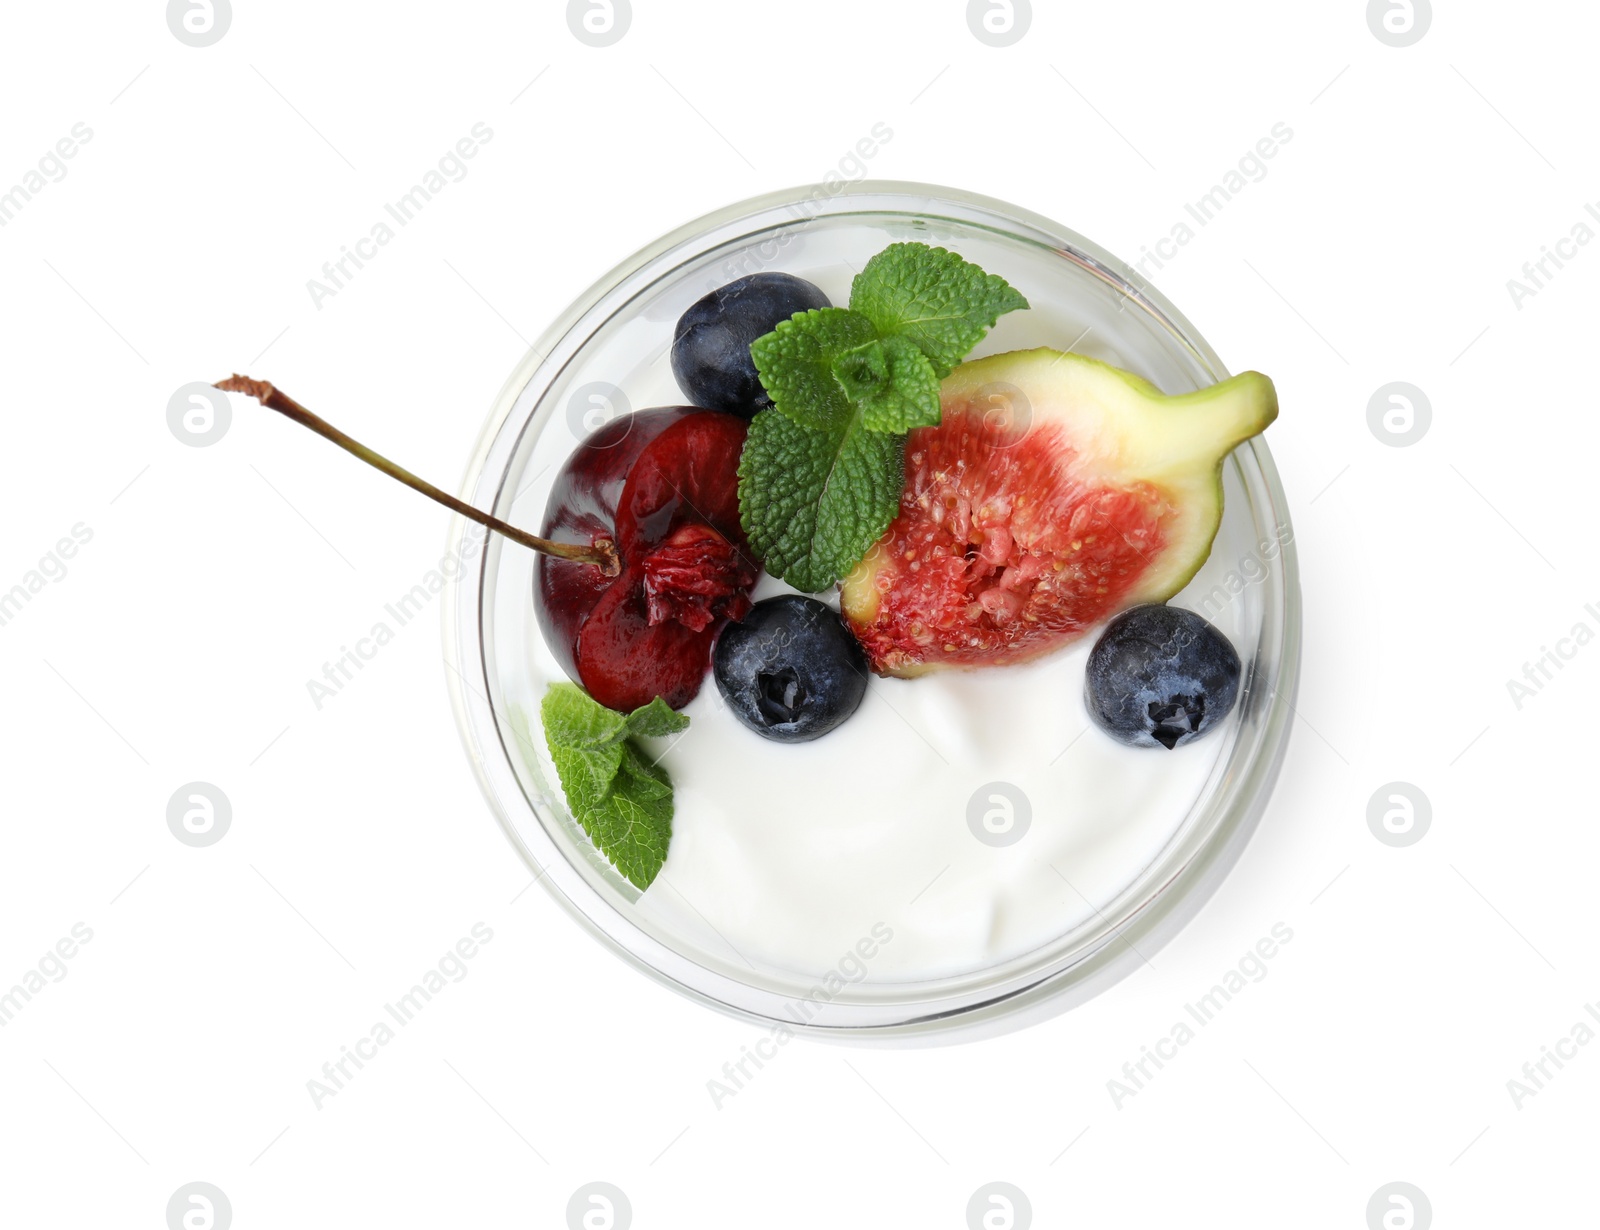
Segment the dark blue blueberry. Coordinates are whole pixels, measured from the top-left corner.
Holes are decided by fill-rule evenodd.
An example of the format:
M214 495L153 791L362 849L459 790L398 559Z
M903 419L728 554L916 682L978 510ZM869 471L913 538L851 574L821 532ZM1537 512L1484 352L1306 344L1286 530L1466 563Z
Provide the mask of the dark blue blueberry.
M1221 723L1236 702L1241 675L1241 659L1226 637L1198 614L1179 608L1157 604L1133 607L1112 619L1091 651L1086 668L1085 701L1091 719L1115 739L1132 746L1173 748L1190 742Z
M798 312L831 306L827 296L813 284L787 273L767 272L745 276L706 295L687 310L677 324L671 356L672 368L682 391L697 406L734 413L748 419L772 404L760 381L750 353L750 344Z
M764 737L783 742L801 742L818 738L852 716L867 691L868 666L865 654L837 612L822 602L799 595L786 595L758 602L743 620L723 628L713 651L714 676L719 690L740 722Z

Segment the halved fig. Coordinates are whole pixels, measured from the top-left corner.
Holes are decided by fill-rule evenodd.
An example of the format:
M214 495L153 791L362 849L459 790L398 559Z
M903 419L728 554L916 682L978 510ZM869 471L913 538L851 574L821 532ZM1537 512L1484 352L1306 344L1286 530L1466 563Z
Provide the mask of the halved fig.
M1073 353L1035 348L962 364L941 386L941 424L911 432L906 442L906 483L897 519L841 587L842 610L877 673L909 677L939 668L1019 663L1050 652L1131 605L1165 601L1185 585L1208 556L1222 513L1221 464L1232 448L1262 431L1277 415L1277 398L1270 379L1250 371L1196 393L1169 397L1140 377Z
M748 424L731 414L682 406L642 410L602 426L577 447L554 482L542 533L555 541L591 545L605 538L615 543L621 574L609 579L594 565L540 556L536 607L546 638L569 675L607 708L630 712L659 696L676 709L695 697L709 669L711 645L724 622L750 611L749 591L759 574L739 523L736 470Z

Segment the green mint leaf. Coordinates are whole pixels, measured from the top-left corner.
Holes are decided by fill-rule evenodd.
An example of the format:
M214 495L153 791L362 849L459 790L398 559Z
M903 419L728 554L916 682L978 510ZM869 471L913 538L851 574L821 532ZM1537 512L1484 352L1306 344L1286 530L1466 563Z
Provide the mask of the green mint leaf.
M625 718L628 731L632 736L662 737L678 733L688 728L690 721L688 717L672 710L661 697L657 696L650 703L635 710Z
M857 396L863 425L871 432L904 433L916 427L937 425L941 417L939 378L931 362L913 341L901 334L884 339L878 348L885 361L884 377L877 386Z
M803 591L818 593L848 575L897 514L904 480L904 436L868 429L863 412L853 409L844 421L827 430L808 429L777 410L762 411L753 419L739 465L741 521L752 547L762 558L768 571Z
M639 889L648 888L664 862L671 834L674 792L666 772L645 758L628 736L670 734L688 727L688 718L672 712L659 697L626 716L602 707L573 683L552 684L540 706L546 741L573 817L618 871Z
M644 756L632 743L624 745L623 761L617 785L612 793L623 793L640 804L654 800L667 800L670 804L673 794L671 783L665 771ZM670 821L671 815L670 806L665 818Z
M872 258L853 281L849 309L866 317L883 337L901 335L911 340L928 357L939 379L946 377L1005 312L1028 307L1026 299L999 276L991 275L947 250L918 243L893 244Z
M602 807L621 768L623 753L621 744L597 751L578 748L549 741L547 732L547 742L570 808L574 816L600 847L605 850L590 823L590 816Z
M823 308L797 314L751 344L751 354L763 385L777 409L801 426L824 430L836 427L851 417L851 398L835 367L840 357L876 342L878 336L870 321L859 314L842 308Z
M542 703L541 712L547 740L575 748L596 749L620 742L627 734L627 719L622 715L600 705L573 683L557 683L550 687Z
M630 744L624 744L622 767L603 807L592 816L590 834L626 879L641 889L648 887L664 863L670 841L673 812L673 790L665 771L645 760Z

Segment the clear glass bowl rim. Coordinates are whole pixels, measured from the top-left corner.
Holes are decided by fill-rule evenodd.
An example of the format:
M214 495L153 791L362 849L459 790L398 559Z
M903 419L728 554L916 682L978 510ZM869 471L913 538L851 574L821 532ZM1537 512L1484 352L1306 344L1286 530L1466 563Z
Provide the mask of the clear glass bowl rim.
M1262 584L1263 627L1250 687L1264 692L1259 717L1235 741L1224 783L1207 801L1210 813L1119 896L1098 927L1068 952L991 984L968 976L881 1005L829 1004L827 1012L802 1023L794 1011L795 999L709 968L646 934L569 865L540 822L528 827L539 849L531 849L511 817L538 811L521 786L505 742L506 717L493 703L486 634L489 551L448 583L443 611L446 680L462 739L488 803L511 843L552 897L593 936L646 975L707 1006L768 1027L851 1043L931 1044L1005 1032L1076 1006L1131 972L1190 921L1230 871L1259 822L1286 752L1299 676L1301 617L1297 554L1284 492L1267 444L1258 436L1233 454L1261 532L1275 532L1283 543ZM864 180L836 185L805 185L740 201L690 222L640 249L593 284L539 338L499 391L468 465L461 490L468 503L500 510L508 464L526 421L507 427L518 400L537 379L547 388L587 340L580 327L602 302L664 258L677 254L681 264L736 237L746 223L752 236L771 228L775 211L802 209L812 216L907 214L979 226L1049 247L1113 287L1150 315L1218 381L1228 374L1217 355L1176 308L1117 258L1070 230L1034 212L960 189L900 181ZM470 524L458 517L450 524L450 549L459 549Z

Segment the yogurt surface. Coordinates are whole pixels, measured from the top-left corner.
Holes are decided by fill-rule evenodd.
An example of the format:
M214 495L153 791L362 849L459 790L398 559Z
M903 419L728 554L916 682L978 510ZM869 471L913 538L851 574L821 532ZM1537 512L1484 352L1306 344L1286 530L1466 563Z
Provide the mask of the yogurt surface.
M809 744L768 742L737 722L711 680L686 710L692 727L662 754L677 791L674 830L666 864L636 908L660 926L693 936L724 959L806 975L831 969L881 922L894 933L866 963L868 981L922 980L969 972L1046 944L1094 914L1158 855L1202 792L1224 740L1220 731L1172 751L1123 747L1090 724L1080 694L1092 635L1052 656L1021 666L937 672L911 680L872 678L860 710L837 730ZM757 597L787 589L768 580Z

